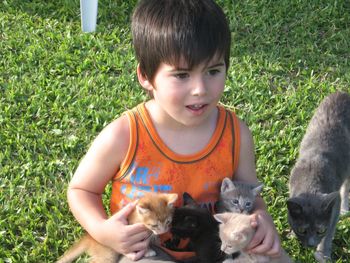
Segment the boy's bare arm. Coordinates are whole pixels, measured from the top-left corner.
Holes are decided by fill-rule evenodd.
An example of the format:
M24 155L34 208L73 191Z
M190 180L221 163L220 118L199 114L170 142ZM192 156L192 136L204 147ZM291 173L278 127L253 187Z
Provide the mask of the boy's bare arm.
M247 248L251 253L263 254L274 257L279 256L281 251L280 242L279 237L272 218L267 211L266 205L264 201L261 197L257 197L254 213L257 215L257 231ZM255 161L254 144L252 135L249 129L245 123L241 121L240 123L241 145L240 150L239 163L236 174L233 179L239 181L244 181L254 183L258 182L256 171Z
M68 202L73 213L79 222L88 232L92 232L95 225L107 217L102 202L102 195L106 186L118 170L119 166L125 155L128 147L129 141L128 121L125 116L113 122L105 128L96 138L80 163L68 187Z
M239 181L243 181L252 183L256 183L258 181L257 178L255 162L254 144L253 139L251 132L247 126L243 121L240 121L240 135L241 139L240 144L240 150L239 163L233 179Z
M129 123L126 116L123 116L118 119L107 126L97 137L80 163L69 185L67 195L70 208L75 217L78 221L89 234L99 242L123 254L127 254L131 259L136 260L141 257L148 246L149 241L145 238L149 235L143 224L128 225L127 217L134 207L131 206L121 210L108 219L102 201L102 195L106 186L117 172L120 164L127 154L129 143ZM135 254L134 251L140 251Z

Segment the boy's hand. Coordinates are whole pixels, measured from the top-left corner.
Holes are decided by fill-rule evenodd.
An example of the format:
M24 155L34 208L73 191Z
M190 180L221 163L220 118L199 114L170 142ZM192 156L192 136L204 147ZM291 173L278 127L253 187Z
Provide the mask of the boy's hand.
M250 243L246 248L246 252L256 254L261 254L272 257L279 257L281 254L281 249L279 237L275 227L272 219L270 215L265 212L260 212L257 214L253 214L251 223L253 227L257 228L256 232Z
M150 232L143 224L139 223L131 225L128 225L128 217L135 207L135 203L130 203L124 207L104 222L100 229L101 237L103 244L110 247L119 253L125 255L132 260L137 260L141 258L145 253L149 245L150 239L149 240Z

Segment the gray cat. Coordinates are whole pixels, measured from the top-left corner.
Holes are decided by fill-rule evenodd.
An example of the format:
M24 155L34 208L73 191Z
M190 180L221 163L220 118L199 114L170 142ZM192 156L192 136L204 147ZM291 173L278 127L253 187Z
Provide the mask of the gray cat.
M243 182L233 181L229 178L224 178L221 185L220 197L218 202L216 204L216 209L215 209L217 213L230 212L249 214L254 210L254 206L256 197L262 190L263 184L254 184Z
M331 257L331 251L332 241L340 212L345 214L348 210L348 198L350 183L350 95L346 93L337 92L326 97L316 110L310 122L305 135L301 143L299 156L291 173L289 185L290 197L287 202L288 212L288 220L291 227L298 238L304 246L313 247L318 246L314 256L318 262L327 262Z

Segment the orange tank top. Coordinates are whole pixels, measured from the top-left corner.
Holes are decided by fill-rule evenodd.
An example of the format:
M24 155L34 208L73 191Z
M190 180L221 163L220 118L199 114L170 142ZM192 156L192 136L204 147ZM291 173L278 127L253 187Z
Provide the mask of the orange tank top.
M168 148L157 133L143 102L133 109L126 112L130 125L130 141L127 154L112 182L112 191L110 203L110 208L112 214L131 201L143 195L144 191L177 193L179 197L175 206L181 206L183 192L188 192L201 206L205 206L212 211L219 196L221 181L226 177L233 177L238 164L240 144L240 132L238 120L235 114L218 105L218 115L217 126L211 139L204 149L192 155L180 155ZM194 254L165 250L178 259L188 258Z

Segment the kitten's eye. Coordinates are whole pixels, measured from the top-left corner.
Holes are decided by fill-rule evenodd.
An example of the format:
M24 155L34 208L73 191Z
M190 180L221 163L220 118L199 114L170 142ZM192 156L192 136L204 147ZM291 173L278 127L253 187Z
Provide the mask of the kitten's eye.
M172 221L170 220L172 219L167 219L165 223L166 225L170 225Z
M296 230L297 233L303 235L307 234L306 233L306 228L302 227L297 227Z
M252 203L249 201L248 202L247 201L245 205L247 206L245 207L251 207Z
M238 205L239 203L240 202L236 199L232 200L232 202L234 205Z
M319 229L318 228L317 233L319 235L324 235L325 234L327 229L324 227L323 227Z

